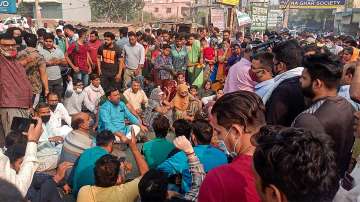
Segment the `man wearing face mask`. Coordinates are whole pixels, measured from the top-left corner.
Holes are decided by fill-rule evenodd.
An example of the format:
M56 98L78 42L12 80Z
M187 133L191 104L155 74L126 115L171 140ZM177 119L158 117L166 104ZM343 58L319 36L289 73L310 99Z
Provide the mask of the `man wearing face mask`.
M67 110L68 111L70 116L78 113L82 111L82 107L90 103L86 102L85 103L85 98L86 94L83 91L84 85L82 81L78 79L74 81L69 76L69 81L65 94L64 105Z
M272 71L273 63L273 55L270 53L264 52L266 53L259 53L253 56L252 60L251 69L249 70L249 74L253 81L259 82L255 85L255 93L261 97L262 98L271 87L274 83Z
M292 125L293 126L299 128L305 128L317 132L326 133L331 136L335 144L334 147L338 169L338 175L343 178L346 170L347 171L352 154L352 147L354 143L354 132L353 127L354 117L353 115L355 111L351 104L344 98L337 95L342 73L341 65L339 60L333 59L326 55L316 55L305 58L304 63L304 70L300 79L301 87L304 95L312 100L312 106L297 116Z
M255 180L252 169L252 158L255 148L252 143L253 136L259 132L260 128L266 124L265 119L265 108L261 98L254 93L246 91L238 91L226 94L219 99L212 108L210 122L218 139L223 141L228 152L235 159L229 164L221 166L210 171L206 176L200 188L198 202L228 202L232 201L253 202L261 201L256 191Z
M36 115L42 119L42 124L43 132L40 137L38 145L37 155L39 160L39 165L38 170L39 172L51 170L57 167L57 163L59 159L61 150L63 145L62 145L65 135L61 135L54 133L54 126L49 122L50 118L50 111L48 103L39 103L35 109Z
M8 34L2 34L0 37L0 118L1 122L0 127L0 145L3 146L3 142L5 135L9 133L13 117L29 117L28 109L32 107L32 91L31 84L27 77L24 67L19 63L15 60L17 55L16 44L14 37Z

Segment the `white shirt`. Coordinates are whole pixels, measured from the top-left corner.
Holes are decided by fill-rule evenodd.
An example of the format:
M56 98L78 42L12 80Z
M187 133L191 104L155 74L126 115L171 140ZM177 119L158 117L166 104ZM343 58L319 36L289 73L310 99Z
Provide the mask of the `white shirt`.
M49 122L52 126L56 127L60 127L62 126L61 121L64 120L70 127L71 125L71 118L67 110L62 103L58 103L56 108L53 113L51 110L50 114L51 114Z
M37 152L37 144L33 142L28 142L27 145L25 155L19 171L17 175L16 171L11 168L9 159L1 151L0 154L0 178L5 180L13 184L18 188L24 198L31 184L33 177L33 176L39 165L36 154Z
M138 92L137 93L133 93L132 88L130 88L125 91L124 92L123 94L128 101L134 108L136 110L142 109L141 108L141 104L145 104L146 107L148 103L148 99L145 93L142 89L138 90Z

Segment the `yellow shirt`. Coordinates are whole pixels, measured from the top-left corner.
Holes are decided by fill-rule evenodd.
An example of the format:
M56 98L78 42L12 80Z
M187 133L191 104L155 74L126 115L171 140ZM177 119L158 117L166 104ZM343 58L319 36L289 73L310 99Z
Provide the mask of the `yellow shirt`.
M105 188L101 187L86 185L88 186L83 186L80 190L77 198L77 202L130 202L134 202L137 198L139 195L138 185L141 178L139 177L130 182L123 184Z

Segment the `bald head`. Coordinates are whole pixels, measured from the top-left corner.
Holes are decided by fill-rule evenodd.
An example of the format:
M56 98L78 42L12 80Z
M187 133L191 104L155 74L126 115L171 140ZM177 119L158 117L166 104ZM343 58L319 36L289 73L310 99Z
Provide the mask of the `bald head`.
M88 130L89 128L89 124L90 118L89 114L82 112L76 114L72 117L72 121L71 126L74 130L84 129L82 130Z

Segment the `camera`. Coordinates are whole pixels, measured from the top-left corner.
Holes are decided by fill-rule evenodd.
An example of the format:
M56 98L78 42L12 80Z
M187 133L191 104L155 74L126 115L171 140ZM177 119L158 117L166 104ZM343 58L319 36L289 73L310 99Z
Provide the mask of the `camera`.
M272 48L273 47L277 44L283 41L283 39L280 35L275 32L268 34L268 41L264 42L256 41L251 42L248 46L247 49L251 49L253 52L254 53L262 52L266 52L268 48Z

